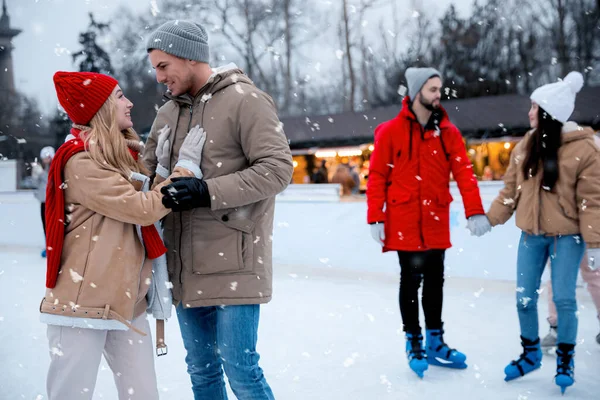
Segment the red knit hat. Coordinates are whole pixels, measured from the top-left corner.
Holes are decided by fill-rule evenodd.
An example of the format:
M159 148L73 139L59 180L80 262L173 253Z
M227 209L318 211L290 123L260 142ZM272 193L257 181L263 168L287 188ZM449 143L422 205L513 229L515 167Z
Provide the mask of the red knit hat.
M71 72L57 71L54 76L54 82L59 102L66 112L74 124L87 125L107 100L118 83L114 78L103 74L87 72Z

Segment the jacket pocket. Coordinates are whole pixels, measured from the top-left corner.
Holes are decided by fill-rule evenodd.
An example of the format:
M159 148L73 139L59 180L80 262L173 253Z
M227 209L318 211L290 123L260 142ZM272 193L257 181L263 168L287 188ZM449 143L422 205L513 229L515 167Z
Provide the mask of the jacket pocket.
M441 206L447 206L453 201L453 197L449 191L444 191L439 193L438 193L436 197L438 205Z
M387 200L386 204L390 207L398 206L409 202L412 196L411 192L397 188L391 186L387 196Z
M221 274L247 272L253 270L253 247L252 232L253 224L245 223L238 218L231 218L225 213L219 213L210 211L197 216L192 216L193 220L191 228L191 269L193 273L198 275Z
M558 202L563 214L568 218L575 220L578 220L578 211L576 205L574 204L564 197L560 195L558 195Z

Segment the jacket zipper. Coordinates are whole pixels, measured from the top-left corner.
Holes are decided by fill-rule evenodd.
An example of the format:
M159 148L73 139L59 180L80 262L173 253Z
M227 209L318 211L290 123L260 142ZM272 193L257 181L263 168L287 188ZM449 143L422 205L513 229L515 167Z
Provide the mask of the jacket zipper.
M421 201L422 195L422 184L421 167L420 169L421 161L421 147L423 144L423 140L421 140L418 147L417 162L418 172L419 180L418 178L419 192L419 219L420 217L419 226L419 230L421 242L423 249L426 248L424 236L423 231L423 220L422 199ZM419 122L418 124L420 131L422 139L424 136L424 131L422 126ZM412 139L412 129L410 133Z
M179 212L180 218L180 227L179 232L180 230L179 245L179 254L180 265L181 267L179 271L179 283L182 284L183 265L182 252L183 225L183 212ZM193 105L192 103L189 107L190 114L189 118L188 127L188 134L191 128L193 115Z

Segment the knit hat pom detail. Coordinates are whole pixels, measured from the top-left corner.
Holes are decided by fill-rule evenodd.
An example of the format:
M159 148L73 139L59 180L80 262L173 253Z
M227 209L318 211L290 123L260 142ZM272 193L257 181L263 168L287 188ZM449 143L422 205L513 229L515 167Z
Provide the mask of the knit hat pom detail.
M569 85L571 89L574 94L579 93L582 88L584 84L584 79L581 73L575 71L571 71L564 79L564 81L569 84Z

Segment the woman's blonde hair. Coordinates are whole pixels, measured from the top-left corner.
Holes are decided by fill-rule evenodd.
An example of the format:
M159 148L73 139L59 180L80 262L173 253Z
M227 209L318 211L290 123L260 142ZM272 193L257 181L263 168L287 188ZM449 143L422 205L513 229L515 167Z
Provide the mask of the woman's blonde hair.
M113 170L129 180L132 172L140 172L148 175L148 170L144 167L142 163L135 160L128 150L128 141L131 143L141 143L140 138L132 127L122 131L119 128L116 115L117 111L117 99L115 94L111 94L107 100L91 120L89 124L89 129L83 130L82 135L85 145L92 159L103 167Z

